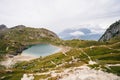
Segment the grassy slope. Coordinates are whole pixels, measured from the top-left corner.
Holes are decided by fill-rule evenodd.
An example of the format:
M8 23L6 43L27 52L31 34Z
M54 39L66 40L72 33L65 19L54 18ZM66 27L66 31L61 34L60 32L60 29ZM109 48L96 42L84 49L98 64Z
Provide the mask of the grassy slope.
M13 29L9 29L9 30L2 33L3 35L4 36L0 37L0 61L3 60L5 55L8 54L14 54L14 56L17 52L17 54L21 52L23 48L28 46L29 45L41 43L49 43L54 44L54 42L52 41L58 42L61 40L57 39L59 38L52 35L54 34L50 34L51 32L47 30L42 28L38 29L34 28L30 28L26 27L26 28L19 29L15 28ZM0 65L0 76L2 76L1 74L5 68L4 66ZM16 79L11 79L14 80ZM42 33L42 37L41 35ZM10 75L12 75L11 73ZM14 73L13 74L14 76ZM9 77L9 74L8 75Z
M97 64L95 65L88 65L92 68L96 68L97 69L101 66L102 69L108 72L110 72L114 73L118 75L120 75L120 66L112 66L108 68L110 68L109 70L106 66L106 64L120 64L120 44L119 40L114 39L109 42L104 43L100 43L95 41L88 41L74 40L64 41L57 43L66 46L70 46L73 48L65 54L68 56L66 56L60 52L61 53L58 53L48 56L44 58L40 58L33 60L29 62L25 62L17 63L17 64L13 66L13 73L10 74L5 72L5 73L0 76L6 75L4 76L9 77L9 80L16 79L14 80L19 80L23 73L32 73L41 72L45 72L53 70L58 70L60 71L66 68L78 66L85 64L87 64L89 61L88 55L90 56L92 60L97 62ZM48 76L45 75L41 75L39 76L35 76L36 80L38 80L38 78L43 78ZM75 62L72 60L72 56L74 56L75 60L76 59L78 60ZM55 66L63 63L65 63L65 64L58 67ZM86 55L84 53L84 52L88 54ZM69 62L73 61L72 63ZM55 64L51 63L54 62ZM92 46L92 48L89 47ZM82 49L83 51L80 50ZM16 75L18 76L13 76ZM3 80L5 80L4 78ZM17 73L18 72L20 73Z

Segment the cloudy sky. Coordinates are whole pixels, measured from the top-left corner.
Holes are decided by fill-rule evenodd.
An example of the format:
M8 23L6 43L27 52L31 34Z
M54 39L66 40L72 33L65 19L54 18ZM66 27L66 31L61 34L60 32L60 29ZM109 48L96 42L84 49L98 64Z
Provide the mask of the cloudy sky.
M106 29L112 23L120 19L120 0L0 0L0 24L5 24L9 27L11 27L16 25L21 24L32 27L42 27L47 28L58 33L67 28L88 27L85 25L90 25L91 27L89 28L99 28L97 29L98 31L101 29Z

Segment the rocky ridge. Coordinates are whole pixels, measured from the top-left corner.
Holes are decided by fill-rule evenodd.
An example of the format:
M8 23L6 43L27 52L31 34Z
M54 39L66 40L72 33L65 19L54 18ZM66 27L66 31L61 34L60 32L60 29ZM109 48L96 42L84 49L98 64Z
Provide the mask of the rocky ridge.
M119 36L120 36L120 20L116 22L111 25L110 26L105 32L99 40L99 41L103 41L101 42L106 41L107 41L111 39L112 38Z

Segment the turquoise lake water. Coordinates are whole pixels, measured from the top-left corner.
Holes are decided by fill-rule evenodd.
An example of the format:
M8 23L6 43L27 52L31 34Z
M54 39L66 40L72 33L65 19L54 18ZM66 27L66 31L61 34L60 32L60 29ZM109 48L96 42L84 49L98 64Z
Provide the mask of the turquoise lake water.
M36 57L45 56L46 56L59 51L60 49L61 48L48 44L36 44L38 45L34 45L27 49L22 52L22 54L32 55Z

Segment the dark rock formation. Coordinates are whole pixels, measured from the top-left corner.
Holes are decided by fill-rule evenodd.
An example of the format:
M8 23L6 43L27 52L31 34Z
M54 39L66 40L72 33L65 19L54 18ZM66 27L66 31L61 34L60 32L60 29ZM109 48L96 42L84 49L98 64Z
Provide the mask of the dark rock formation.
M7 26L3 24L1 25L0 26L0 32L2 29L2 31L7 29Z
M4 31L5 33L8 29L6 25L2 24L0 26L0 39L2 39L4 35Z
M114 37L119 36L120 36L120 20L116 22L111 25L110 26L102 36L99 40L100 41L107 41Z

